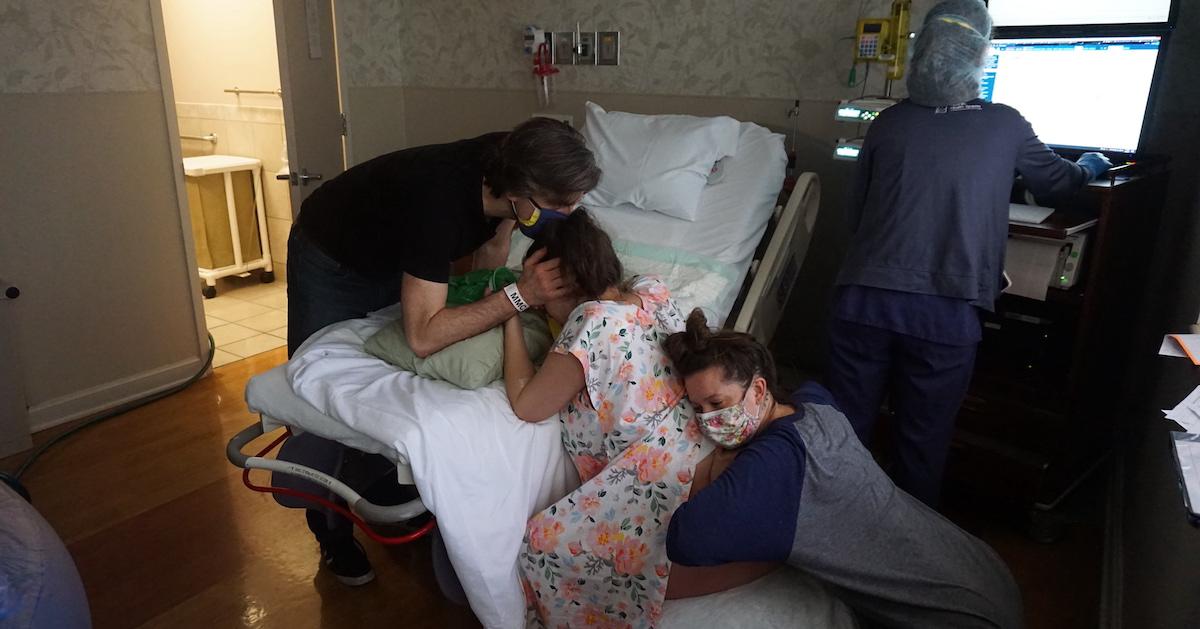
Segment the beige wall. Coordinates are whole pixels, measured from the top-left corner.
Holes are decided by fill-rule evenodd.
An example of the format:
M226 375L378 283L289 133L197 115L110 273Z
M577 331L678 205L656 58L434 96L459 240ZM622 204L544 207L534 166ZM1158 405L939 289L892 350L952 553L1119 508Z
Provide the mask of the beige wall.
M410 145L407 136L407 118L405 108L404 88L396 86L356 87L351 86L344 89L343 107L347 117L348 132L347 141L347 155L348 165L353 165L379 155L400 149Z
M174 93L177 102L280 107L279 98L274 95L238 95L223 93L224 89L233 88L273 90L280 88L272 0L161 0L169 50Z
M89 414L181 381L202 365L202 319L194 270L187 266L187 244L177 199L176 172L169 146L169 123L163 102L151 8L146 0L105 1L85 0L64 4L24 0L8 3L0 16L0 72L0 108L7 122L0 138L0 196L4 205L4 227L0 231L0 274L22 288L22 297L11 305L31 419L35 428Z
M273 260L280 264L286 263L287 237L293 220L287 183L273 178L285 161L282 104L277 95L229 94L222 90L230 88L273 90L280 86L272 0L161 0L180 133L190 135L217 134L217 144L193 140L182 141L183 155L224 154L253 157L262 161L265 204L268 220L268 236Z
M851 44L844 38L853 34L860 3L831 0L757 0L722 4L697 0L627 0L621 3L533 0L527 2L447 3L431 0L342 0L338 2L339 58L347 99L352 163L398 148L508 127L539 110L573 114L582 125L582 102L587 96L608 107L642 111L714 111L766 124L781 130L791 126L784 113L793 101L824 103L823 108L860 92L845 85L851 62ZM578 20L584 29L621 30L621 65L613 67L563 67L553 80L554 104L548 108L538 107L529 59L520 49L522 26L531 23L553 30L571 30ZM814 109L813 118L801 121L809 142L831 134L831 113ZM886 15L889 0L865 0L863 15ZM918 0L913 8L920 17L935 1ZM398 113L406 120L403 132L388 124ZM870 91L883 90L877 71Z
M621 66L612 67L563 67L555 82L560 90L617 93L834 100L854 93L844 85L851 62L851 40L861 4L866 15L886 15L890 0L740 0L734 3L699 0L624 0L620 3L571 0L528 0L521 2L444 2L440 0L342 0L337 3L340 32L345 42L339 49L345 82L356 87L390 85L429 87L534 90L530 59L521 50L522 29L527 23L553 30L573 30L578 21L585 30L619 30L621 34ZM931 0L916 0L914 10L920 15L935 2Z

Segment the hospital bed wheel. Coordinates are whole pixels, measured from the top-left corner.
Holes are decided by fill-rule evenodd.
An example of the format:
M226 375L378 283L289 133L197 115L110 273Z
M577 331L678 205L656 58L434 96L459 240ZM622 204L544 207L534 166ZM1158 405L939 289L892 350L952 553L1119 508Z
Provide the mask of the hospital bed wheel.
M273 283L275 279L274 271L263 271L260 276L260 283Z
M209 299L215 298L217 294L217 290L215 286L210 286L206 285L202 287L202 294L204 298Z

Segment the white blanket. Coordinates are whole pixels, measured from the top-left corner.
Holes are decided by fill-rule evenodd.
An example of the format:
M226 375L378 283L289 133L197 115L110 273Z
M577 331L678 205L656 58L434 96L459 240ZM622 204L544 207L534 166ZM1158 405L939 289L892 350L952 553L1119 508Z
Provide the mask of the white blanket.
M363 341L398 314L396 306L366 318L331 325L308 340L286 366L291 387L303 402L294 398L283 382L273 383L269 373L251 380L247 395L250 408L316 433L408 464L423 501L435 515L452 563L477 617L486 627L515 628L524 626L524 599L519 580L518 557L528 517L548 506L578 485L577 475L562 447L558 420L531 425L515 418L499 385L475 391L465 391L403 372L364 352ZM710 596L665 603L662 627L718 627L769 629L791 627L853 628L854 622L848 610L821 587L792 570L781 570L752 584Z
M562 447L559 421L549 420L536 425L523 422L514 416L501 385L470 392L404 372L362 351L364 341L399 313L396 306L361 319L333 325L312 336L289 362L287 372L295 392L314 407L356 431L393 448L412 469L413 478L425 504L436 517L452 563L478 619L487 627L523 627L525 603L519 580L517 559L527 519L579 485L576 473Z

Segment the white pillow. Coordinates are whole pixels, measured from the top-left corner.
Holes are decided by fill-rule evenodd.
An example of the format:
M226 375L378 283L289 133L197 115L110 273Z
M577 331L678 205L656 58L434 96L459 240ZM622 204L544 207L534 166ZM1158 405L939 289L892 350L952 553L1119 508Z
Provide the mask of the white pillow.
M647 211L655 211L689 221L696 221L702 194L714 165L719 160L737 153L740 123L729 117L706 118L683 115L643 115L620 112L609 112L589 101L586 105L586 123L583 133L602 172L598 186L584 197L583 204L604 207L612 207L627 203Z

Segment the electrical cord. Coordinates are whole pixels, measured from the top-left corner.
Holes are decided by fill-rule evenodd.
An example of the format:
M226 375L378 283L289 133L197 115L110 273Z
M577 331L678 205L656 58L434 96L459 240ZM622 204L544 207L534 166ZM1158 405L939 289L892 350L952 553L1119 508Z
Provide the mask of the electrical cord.
M203 366L194 374L185 381L160 392L122 404L80 424L40 446L11 474L0 471L0 479L24 497L27 501L31 500L27 489L20 483L20 479L39 458L54 446L88 428L145 405L175 394L189 387L201 378L209 370L215 356L215 340L210 332L207 336L210 346L208 355Z

